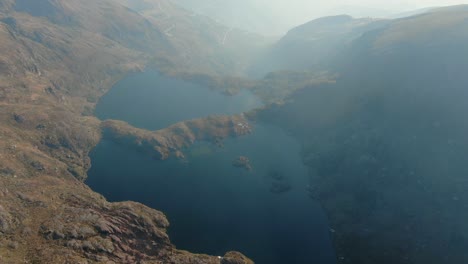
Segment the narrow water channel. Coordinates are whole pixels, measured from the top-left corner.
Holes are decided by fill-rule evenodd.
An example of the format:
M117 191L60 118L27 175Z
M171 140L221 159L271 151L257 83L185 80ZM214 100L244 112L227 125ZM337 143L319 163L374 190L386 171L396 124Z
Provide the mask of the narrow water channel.
M254 134L225 141L222 148L201 141L186 150L187 159L183 161L175 159L156 161L140 153L129 150L104 139L91 153L92 165L87 183L96 191L101 193L111 201L134 200L165 212L171 224L169 234L173 243L179 248L195 252L219 255L231 250L241 251L258 263L316 263L327 264L335 263L325 216L320 208L307 194L307 170L301 161L299 144L280 129L266 124L254 124ZM252 94L247 92L231 97L182 81L165 77L153 72L133 74L120 82L98 103L96 114L102 119L110 118L124 120L136 126L149 129L159 129L182 120L214 114L231 114L246 111L261 105L260 101ZM251 170L235 167L231 162L240 156L248 157L252 166Z

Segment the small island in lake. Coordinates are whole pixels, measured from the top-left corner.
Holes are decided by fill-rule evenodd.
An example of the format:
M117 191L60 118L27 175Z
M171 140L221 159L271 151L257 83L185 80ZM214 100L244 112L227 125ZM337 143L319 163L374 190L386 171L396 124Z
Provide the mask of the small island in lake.
M252 169L252 167L249 158L244 156L239 156L239 157L234 160L233 159L232 165L235 167L239 168L243 168L248 171L251 171Z

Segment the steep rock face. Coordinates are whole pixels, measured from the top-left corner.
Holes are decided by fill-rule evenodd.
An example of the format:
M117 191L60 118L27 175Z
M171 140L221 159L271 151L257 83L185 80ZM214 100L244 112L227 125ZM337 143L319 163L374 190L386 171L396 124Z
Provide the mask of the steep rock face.
M466 243L468 236L466 220L467 188L466 175L468 171L465 163L468 151L468 124L464 115L468 110L466 102L468 78L464 73L468 68L466 57L468 53L468 31L466 26L467 8L439 9L426 14L394 21L385 28L367 33L350 45L349 56L342 58L341 76L335 84L323 84L299 91L285 104L259 112L257 117L282 125L303 142L303 158L310 170L310 195L321 202L328 214L337 251L339 263L459 263L467 261Z
M101 139L101 121L91 116L96 101L119 79L129 72L139 70L155 58L175 51L162 35L160 31L140 15L110 1L72 1L60 0L24 1L0 0L0 99L0 263L87 263L92 262L139 263L220 263L220 258L176 250L165 233L168 223L163 214L136 203L109 203L82 183L90 166L88 153Z

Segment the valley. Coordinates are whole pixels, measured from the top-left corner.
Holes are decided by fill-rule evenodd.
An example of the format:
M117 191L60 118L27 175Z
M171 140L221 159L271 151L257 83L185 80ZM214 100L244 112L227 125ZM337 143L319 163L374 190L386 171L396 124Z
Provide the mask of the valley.
M464 263L467 259L466 192L467 124L465 116L467 104L468 9L465 5L432 9L399 19L363 19L341 16L321 18L294 28L279 40L225 26L205 16L195 15L171 1L142 0L138 1L0 0L0 71L0 263L236 263L337 263L341 264L408 263Z
M141 202L164 212L172 224L168 231L173 242L180 247L195 252L219 255L233 249L241 251L259 263L309 262L334 263L334 254L331 246L326 219L319 205L309 198L306 187L306 167L301 163L300 146L280 129L264 124L250 121L241 113L261 106L258 99L252 94L219 97L219 92L188 85L174 79L160 78L155 73L149 72L117 84L97 105L98 117L109 116L148 128L156 128L165 122L177 124L151 132L140 129L130 129L129 125L120 124L115 121L104 121L104 138L91 154L92 164L86 184L112 201L132 200ZM193 115L200 111L209 110L210 117L185 121L181 116ZM232 162L240 155L248 161L243 170ZM279 239L275 242L269 241L273 232ZM143 89L141 82L151 85L152 89ZM184 104L171 102L172 96ZM239 114L223 117L223 113ZM167 91L155 87L166 87ZM127 109L121 112L116 108ZM129 111L136 112L129 116Z

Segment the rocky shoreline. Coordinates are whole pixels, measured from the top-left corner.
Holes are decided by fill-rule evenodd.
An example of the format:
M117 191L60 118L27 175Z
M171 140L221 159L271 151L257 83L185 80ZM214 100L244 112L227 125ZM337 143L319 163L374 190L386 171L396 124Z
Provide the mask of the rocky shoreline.
M252 130L247 119L242 115L235 115L233 116L214 116L186 121L180 122L167 128L155 131L150 131L133 127L126 122L114 120L109 120L102 122L101 127L103 131L103 137L116 143L145 153L158 160L164 160L170 157L185 158L184 150L198 141L210 142L218 146L222 146L222 140L229 137L237 137L250 134ZM245 124L242 127L237 124Z
M91 115L97 100L117 81L130 72L140 70L157 58L162 58L174 51L160 32L139 15L111 1L97 2L88 0L78 1L61 0L52 3L46 16L37 15L35 10L16 10L15 0L1 0L0 5L0 49L5 52L0 53L0 263L6 263L214 263L253 263L239 253L228 253L223 257L195 254L177 249L170 241L166 233L168 222L162 213L137 203L109 203L100 195L95 193L83 183L91 164L88 154L102 138L102 131L110 122L104 123ZM163 156L196 139L204 139L216 135L225 136L237 134L232 127L224 130L220 128L213 133L196 131L211 128L202 121L193 122L177 126L155 137L161 140L159 155ZM130 39L122 36L115 28L126 30L125 34L135 36ZM221 118L219 125L233 120ZM172 132L177 135L176 140L170 139ZM50 4L47 0L37 4ZM137 131L146 135L151 132ZM165 59L158 59L163 65Z

